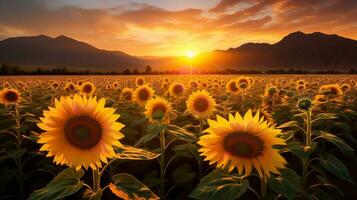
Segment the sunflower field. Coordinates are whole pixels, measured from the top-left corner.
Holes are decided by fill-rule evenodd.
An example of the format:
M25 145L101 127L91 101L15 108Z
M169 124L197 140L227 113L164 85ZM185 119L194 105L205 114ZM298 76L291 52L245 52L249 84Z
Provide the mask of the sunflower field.
M357 146L357 75L198 75L186 76L154 75L150 76L47 76L3 77L0 82L0 199L25 199L34 200L81 199L95 200L104 199L202 199L207 200L262 199L266 200L291 199L328 200L333 199L357 199L357 158L355 150Z

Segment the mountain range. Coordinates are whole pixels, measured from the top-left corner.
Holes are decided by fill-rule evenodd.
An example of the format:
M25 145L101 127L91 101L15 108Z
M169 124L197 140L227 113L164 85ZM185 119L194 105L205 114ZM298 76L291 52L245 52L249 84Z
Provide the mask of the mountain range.
M132 56L120 51L111 51L100 49L86 43L64 36L53 38L44 35L23 37L15 37L6 39L0 42L0 63L19 65L25 67L66 67L70 69L84 69L110 71L121 71L127 68L141 70L147 65L151 65L154 70L176 70L191 64L196 68L208 70L237 69L255 69L259 70L276 69L328 70L345 70L353 68L357 68L357 41L336 35L330 35L318 32L307 34L299 31L291 33L275 44L261 43L246 43L236 48L232 48L225 50L219 50L198 54L190 63L183 57L138 57Z

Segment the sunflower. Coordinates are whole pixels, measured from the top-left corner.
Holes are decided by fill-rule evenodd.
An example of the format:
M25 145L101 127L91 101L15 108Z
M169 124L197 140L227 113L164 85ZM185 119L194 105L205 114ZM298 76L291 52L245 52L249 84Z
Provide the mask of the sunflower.
M313 104L319 104L326 103L328 100L326 96L325 95L321 95L317 94L319 95L315 95L313 102Z
M303 80L299 80L295 83L298 85L305 85L305 81Z
M113 82L112 85L113 88L117 88L119 85L119 83L117 82Z
M167 90L169 86L167 86L169 85L165 82L161 84L161 88Z
M44 117L39 119L42 121L36 125L46 132L39 135L38 143L42 144L40 151L47 151L47 157L53 156L55 164L63 164L71 167L75 167L78 171L82 166L86 169L90 167L95 170L102 167L102 162L107 163L109 158L115 157L114 147L119 147L122 145L118 140L125 136L119 131L125 126L115 121L119 118L119 114L114 114L115 109L111 108L105 108L105 99L103 98L97 101L96 97L87 97L76 94L72 97L61 97L60 100L55 99L55 107L51 107L43 113Z
M121 93L121 98L126 101L132 101L133 99L133 90L130 88L125 87L125 89L124 87Z
M144 81L145 82L143 77L137 77L135 81L135 85L137 86L141 86L144 85Z
M134 98L136 102L140 105L144 105L149 99L151 99L154 93L154 90L150 87L147 85L141 85L143 86L139 86L134 92Z
M145 110L146 110L144 113L149 120L152 121L159 119L166 123L169 123L170 119L170 116L169 116L172 109L171 105L168 101L161 97L157 97L150 99L145 106Z
M196 89L198 87L198 83L194 80L190 80L189 83L190 88L192 89Z
M217 120L208 120L209 128L204 131L207 135L201 136L198 142L202 147L199 150L206 160L211 164L217 163L217 167L227 168L230 172L236 167L241 175L244 169L245 175L250 175L253 166L261 177L270 176L270 171L276 174L280 174L277 168L284 168L286 162L284 158L280 155L278 150L273 147L275 145L284 145L286 144L284 140L277 137L281 132L281 130L270 126L260 115L258 111L253 117L251 110L248 110L243 118L238 112L234 116L230 114L228 121L220 116L217 116Z
M189 113L190 113L196 118L201 119L205 119L212 115L213 112L215 111L216 103L215 99L205 90L201 90L203 91L197 91L191 94L186 102L186 106Z
M331 98L337 97L342 95L343 93L343 92L339 85L337 84L327 84L329 85L324 85L320 87L318 93L320 94L327 95Z
M301 93L301 91L302 93L305 88L305 85L300 85L299 83L296 87L296 90Z
M237 84L238 88L243 89L241 90L249 89L250 87L250 82L248 78L249 77L239 77L237 80Z
M265 87L264 96L267 97L271 97L275 95L278 91L278 88L276 86L272 85L267 85L266 89Z
M75 91L76 87L74 83L70 81L68 82L67 82L64 88L66 92L70 93Z
M228 93L233 94L237 94L239 91L239 89L237 85L237 81L234 79L232 79L228 81L226 85L226 89Z
M7 88L11 86L12 85L8 82L5 82L2 84L4 88Z
M341 90L345 93L349 91L351 89L351 85L347 83L345 83L340 86Z
M6 105L14 104L18 104L19 103L21 99L20 94L17 90L13 89L10 89L6 88L0 91L0 103Z
M79 87L79 90L80 94L87 96L92 96L95 91L95 85L92 83L87 81L87 82L82 83Z
M185 89L185 85L183 83L177 82L173 82L175 83L170 84L169 88L169 92L171 96L178 96L182 95Z
M268 125L270 125L274 126L276 124L272 115L273 114L268 113L270 112L264 109L260 109L255 113L259 112L261 117L263 117L266 122L267 120Z
M60 83L55 82L53 84L52 82L52 86L54 89L58 88L59 84Z

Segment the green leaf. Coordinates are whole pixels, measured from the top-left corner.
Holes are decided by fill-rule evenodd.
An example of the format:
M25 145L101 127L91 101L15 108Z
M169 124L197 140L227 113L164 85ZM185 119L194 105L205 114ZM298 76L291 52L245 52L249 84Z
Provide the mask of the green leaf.
M319 162L322 167L331 173L341 178L346 181L351 182L349 183L355 184L354 180L351 177L346 167L343 162L334 156L332 155L327 155L319 158Z
M187 163L181 165L177 168L174 171L172 175L173 181L177 183L186 183L191 181L196 177L196 173L191 170L191 165Z
M30 141L31 141L36 143L39 139L39 134L33 131L32 130L28 136L27 135L23 135L21 136L29 140Z
M298 125L297 121L291 121L284 123L278 126L277 128L280 129L291 127L293 127L298 126Z
M140 148L136 148L128 145L124 145L122 146L117 148L116 151L117 152L116 156L118 159L127 160L149 160L157 158L160 154L159 154L145 150Z
M312 124L313 123L319 120L326 120L333 119L337 119L337 115L332 113L320 113L316 115L314 120L312 120Z
M129 174L125 173L120 173L122 174L117 174L112 177L114 184L110 183L109 189L117 196L125 200L134 199L159 199L149 188L133 176Z
M305 159L309 158L311 154L312 154L315 149L317 145L317 143L316 142L312 142L310 147L306 148L304 145L299 142L295 141L291 141L293 142L288 142L287 147L290 152L297 156L301 159Z
M285 169L279 169L279 170L281 174L280 175L276 177L276 176L272 174L270 178L269 178L267 182L269 186L273 191L282 195L286 198L290 200L290 199L294 199L296 194L299 190L300 182L300 178L296 173L296 172L288 168L283 168Z
M142 181L144 184L151 188L151 187L155 187L155 186L159 185L160 181L161 180L157 177L159 177L159 173L158 170L155 170L151 172L146 175Z
M187 144L178 145L173 148L173 152L174 151L176 155L184 157L192 158L193 157L197 160L201 159L200 158L200 156L198 150L199 149L197 145L189 143L185 143Z
M141 137L136 143L135 145L137 145L142 144L151 140L160 134L160 132L166 129L167 127L164 125L161 126L157 125L149 125L146 129L146 134Z
M175 125L169 125L168 129L168 133L172 135L178 139L190 142L192 142L196 141L197 138L196 138L195 134L183 128L179 127Z
M355 151L352 148L341 139L335 135L332 134L324 131L319 132L322 134L319 136L327 140L335 145L339 150L344 151Z
M71 168L67 168L61 172L45 187L39 190L36 190L30 195L29 200L46 200L50 199L52 200L63 199L63 198L71 195L76 193L77 192L82 188L83 184L83 182L79 180L84 174L84 170L76 171L75 169Z
M295 131L285 131L280 134L280 138L285 139L283 140L287 141L294 137L295 133Z
M245 179L245 180L241 181L241 179L237 177L228 174L224 174L221 170L217 169L201 179L201 181L195 189L189 195L190 198L197 199L214 200L218 199L231 200L236 199L242 196L247 190L249 186L249 181Z

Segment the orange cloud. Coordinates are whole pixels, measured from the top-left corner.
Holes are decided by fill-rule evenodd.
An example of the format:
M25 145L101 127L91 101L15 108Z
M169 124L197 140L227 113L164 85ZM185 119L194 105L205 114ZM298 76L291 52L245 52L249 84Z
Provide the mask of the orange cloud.
M58 8L48 7L44 0L14 0L10 1L0 1L0 38L24 35L34 35L43 34L51 36L66 35L90 43L99 48L114 50L120 50L133 55L157 55L162 56L181 55L191 49L200 52L236 47L243 43L250 42L274 42L288 33L299 30L307 32L317 31L336 34L357 39L357 2L353 0L326 0L322 1L300 0L250 0L245 2L234 0L223 0L210 9L201 9L167 10L150 5L142 4L133 4L105 9L82 8L77 6L66 6Z

